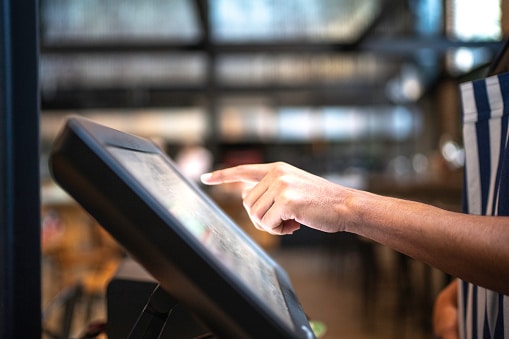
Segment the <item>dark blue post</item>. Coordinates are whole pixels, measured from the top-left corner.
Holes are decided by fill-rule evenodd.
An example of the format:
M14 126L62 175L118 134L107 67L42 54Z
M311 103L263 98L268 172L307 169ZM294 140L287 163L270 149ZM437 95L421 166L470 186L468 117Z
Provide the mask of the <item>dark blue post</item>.
M41 338L41 285L40 212L39 147L39 99L38 76L38 17L36 0L2 0L0 7L0 200L0 338Z

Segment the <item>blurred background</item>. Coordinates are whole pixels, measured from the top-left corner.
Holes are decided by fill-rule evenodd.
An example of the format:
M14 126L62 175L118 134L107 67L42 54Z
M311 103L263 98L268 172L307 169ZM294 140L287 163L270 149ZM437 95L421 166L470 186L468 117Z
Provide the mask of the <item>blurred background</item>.
M344 185L383 194L427 202L451 210L461 210L463 152L461 138L461 112L457 84L483 76L509 32L509 0L284 0L40 0L41 172L42 188L43 308L44 326L48 337L79 334L92 322L106 319L105 289L126 254L77 204L51 181L46 161L52 142L68 115L77 114L118 129L152 139L160 145L192 180L210 169L245 163L285 161ZM321 234L305 228L291 236L274 237L254 230L242 208L237 185L205 188L214 200L288 271L309 317L325 322L327 329L324 338L425 338L431 336L430 317L434 296L451 277L384 247L349 234Z

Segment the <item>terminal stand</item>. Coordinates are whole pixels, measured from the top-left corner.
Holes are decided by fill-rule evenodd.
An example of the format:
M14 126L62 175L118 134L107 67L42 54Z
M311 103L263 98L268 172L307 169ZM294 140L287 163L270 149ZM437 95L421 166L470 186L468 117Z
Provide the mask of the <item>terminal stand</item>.
M109 283L107 293L107 324L107 335L109 339L160 339L218 339L203 326L176 300L160 287L157 283L141 266L131 259L127 258L121 263L115 276Z
M168 319L173 309L177 304L178 302L174 299L159 286L161 285L157 285L150 297L148 302L141 313L129 335L128 339L158 339L161 335Z

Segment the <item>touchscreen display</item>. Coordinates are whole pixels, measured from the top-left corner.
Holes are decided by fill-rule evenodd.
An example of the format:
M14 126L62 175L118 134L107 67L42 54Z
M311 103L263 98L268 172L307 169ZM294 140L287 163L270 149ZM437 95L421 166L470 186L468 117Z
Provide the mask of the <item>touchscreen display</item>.
M278 282L275 270L264 258L259 256L254 248L227 223L222 220L214 210L169 167L165 159L159 154L141 152L110 146L108 150L139 183L165 208L178 219L188 232L201 242L206 250L215 258L217 263L227 269L232 275L236 277L264 303L289 327L294 328Z

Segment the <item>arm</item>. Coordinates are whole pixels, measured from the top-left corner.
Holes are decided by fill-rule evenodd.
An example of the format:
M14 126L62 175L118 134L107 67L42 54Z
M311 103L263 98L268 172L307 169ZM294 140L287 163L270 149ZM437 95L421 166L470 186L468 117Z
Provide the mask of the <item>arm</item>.
M244 165L206 174L201 178L205 184L217 184L240 181L252 183L253 187L243 195L244 205L254 224L258 228L274 234L289 234L300 228L300 224L326 232L348 231L368 238L429 264L450 274L471 282L509 295L509 217L497 217L477 216L451 212L426 204L376 195L368 192L343 187L284 163Z
M433 311L433 331L436 338L447 339L459 339L458 318L458 287L459 281L456 279L441 291L436 300Z

